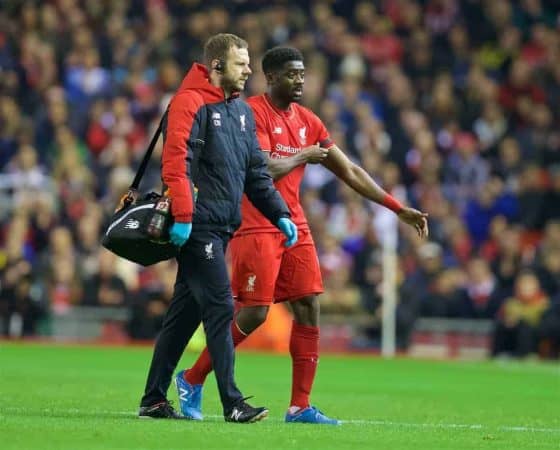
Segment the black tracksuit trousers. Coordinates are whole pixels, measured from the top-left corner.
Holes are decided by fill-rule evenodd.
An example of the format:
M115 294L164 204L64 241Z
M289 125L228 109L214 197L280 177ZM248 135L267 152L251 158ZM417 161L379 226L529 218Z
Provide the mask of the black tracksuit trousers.
M141 406L148 406L166 400L166 395L175 369L190 339L202 321L224 412L229 412L243 397L234 380L234 347L230 329L234 311L230 282L225 260L225 251L231 234L211 231L194 231L178 256L178 271L173 298L164 318L162 328L156 341L152 360Z

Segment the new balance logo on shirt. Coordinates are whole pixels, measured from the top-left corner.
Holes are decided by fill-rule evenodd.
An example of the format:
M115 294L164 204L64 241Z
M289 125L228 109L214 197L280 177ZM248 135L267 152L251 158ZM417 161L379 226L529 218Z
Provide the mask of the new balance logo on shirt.
M282 134L282 128L280 127L275 127L272 132L274 134Z
M213 112L212 115L212 121L214 126L217 127L221 127L221 117L220 113L216 112Z

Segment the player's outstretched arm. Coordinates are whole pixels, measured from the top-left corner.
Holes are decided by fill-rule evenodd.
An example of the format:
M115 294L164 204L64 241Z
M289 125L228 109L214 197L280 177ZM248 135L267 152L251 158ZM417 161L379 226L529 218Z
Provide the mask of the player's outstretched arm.
M388 208L395 212L402 221L415 228L419 236L423 238L427 237L428 233L427 214L419 211L413 208L406 207L380 187L365 170L350 160L336 145L329 149L328 157L321 163L354 190L364 197Z
M308 163L311 164L315 164L320 163L325 160L328 155L329 150L315 145L304 148L300 153L293 156L278 159L270 156L270 152L268 159L268 169L270 174L275 181L286 175L300 165Z

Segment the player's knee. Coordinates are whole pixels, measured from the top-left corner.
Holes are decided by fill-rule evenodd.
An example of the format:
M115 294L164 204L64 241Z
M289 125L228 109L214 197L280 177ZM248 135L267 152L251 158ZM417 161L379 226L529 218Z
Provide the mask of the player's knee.
M316 295L304 297L293 303L294 307L299 309L310 313L319 311L319 302Z
M260 326L261 324L265 322L268 312L268 306L253 306L243 308L238 312L236 321L241 330L246 333L250 333Z
M265 322L268 312L268 307L255 307L254 309L253 307L251 312L254 325L254 328L256 328Z
M292 302L292 306L294 313L294 317L297 323L299 323L303 325L316 326L318 325L319 314L320 310L320 305L317 296L308 296L300 299L298 301Z

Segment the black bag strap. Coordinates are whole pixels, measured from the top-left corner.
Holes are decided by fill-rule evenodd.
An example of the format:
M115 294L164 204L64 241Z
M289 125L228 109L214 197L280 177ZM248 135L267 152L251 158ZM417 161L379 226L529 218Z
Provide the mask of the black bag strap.
M168 110L166 110L162 117L145 153L133 181L129 188L129 193L137 191L141 180L152 155L153 151L162 131L164 123L168 114ZM198 134L195 140L195 147L199 151L193 151L193 156L191 164L191 180L198 172L198 161L201 151L205 145L207 126L207 108L205 104L199 109L200 117L200 125Z
M129 188L129 191L137 191L141 180L144 174L149 161L152 155L153 151L161 133L163 126L164 121L167 115L168 111L166 111L163 115L155 132L143 157L143 158L132 183Z

